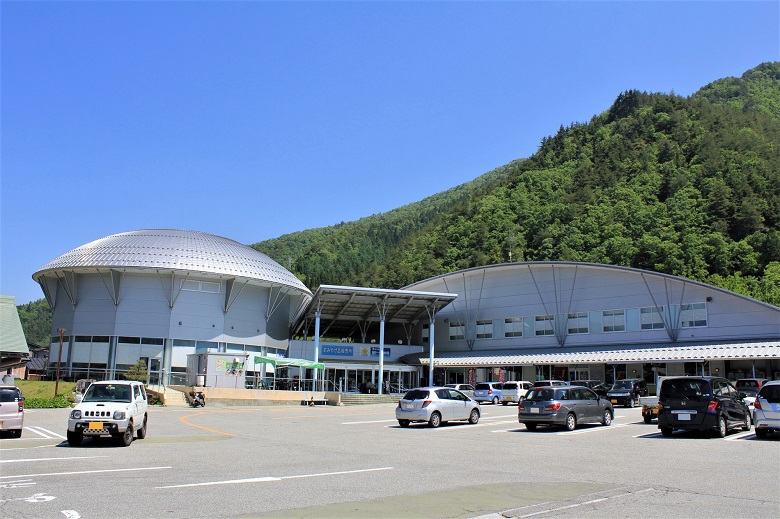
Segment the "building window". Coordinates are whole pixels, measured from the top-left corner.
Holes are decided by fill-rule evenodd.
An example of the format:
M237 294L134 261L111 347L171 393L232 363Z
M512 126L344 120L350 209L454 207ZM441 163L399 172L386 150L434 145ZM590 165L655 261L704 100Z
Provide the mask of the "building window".
M603 332L610 332L625 331L625 310L608 310L602 312L602 316Z
M162 338L142 338L141 340L141 344L148 345L160 345L160 346L164 345L164 339Z
M430 325L428 324L423 324L422 327L422 340L423 344L425 344L429 343L430 337Z
M554 315L546 315L544 316L535 316L535 335L540 336L550 335L554 335Z
M504 320L504 337L523 337L523 319L519 317L514 318L508 318Z
M220 293L220 283L214 282L203 281L187 280L182 280L181 285L181 289L187 291L194 291L210 293Z
M707 326L707 314L706 303L695 303L693 304L686 304L681 306L681 315L682 327L702 327Z
M578 312L576 313L569 313L567 321L569 334L585 334L589 333L588 312Z
M465 328L462 322L450 322L449 325L449 340L461 340L465 339Z
M476 325L476 339L488 339L493 338L493 324L492 320L477 320Z
M664 325L661 309L654 307L646 307L640 309L640 326L642 330L663 329Z

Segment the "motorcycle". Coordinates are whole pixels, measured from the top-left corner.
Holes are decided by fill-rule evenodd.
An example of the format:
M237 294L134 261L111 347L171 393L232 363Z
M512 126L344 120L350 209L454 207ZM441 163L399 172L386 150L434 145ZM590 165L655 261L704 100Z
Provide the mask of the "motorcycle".
M196 395L194 392L189 392L192 399L191 402L192 407L205 407L205 398L202 392L198 392Z

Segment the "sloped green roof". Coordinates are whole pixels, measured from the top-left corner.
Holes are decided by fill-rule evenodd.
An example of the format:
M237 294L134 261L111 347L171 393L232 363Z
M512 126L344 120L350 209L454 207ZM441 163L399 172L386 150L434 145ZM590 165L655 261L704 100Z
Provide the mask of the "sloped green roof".
M12 296L0 296L0 353L7 354L29 354L29 350L15 303L15 298Z

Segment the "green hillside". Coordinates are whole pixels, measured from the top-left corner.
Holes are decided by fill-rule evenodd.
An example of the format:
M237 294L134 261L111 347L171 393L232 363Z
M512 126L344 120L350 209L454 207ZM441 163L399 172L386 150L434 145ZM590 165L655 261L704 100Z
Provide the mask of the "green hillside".
M327 228L304 231L253 245L294 271L312 289L321 284L361 285L392 288L452 270L502 262L511 261L544 260L587 261L623 265L684 276L730 289L780 305L780 108L780 63L765 63L739 77L715 81L688 98L667 94L650 94L632 90L621 93L610 108L587 123L562 127L556 135L543 139L538 152L526 160L518 160L470 182L400 209Z

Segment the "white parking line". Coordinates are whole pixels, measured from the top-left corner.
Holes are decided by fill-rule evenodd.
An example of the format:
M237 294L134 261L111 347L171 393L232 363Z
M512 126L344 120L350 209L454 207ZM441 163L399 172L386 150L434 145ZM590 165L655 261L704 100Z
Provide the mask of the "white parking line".
M43 437L47 439L53 439L57 438L61 439L65 439L65 436L62 435L41 427L33 426L28 426L23 429L31 432Z
M46 473L28 474L9 476L0 476L1 479L35 477L52 476L65 476L85 474L97 474L104 473L125 472L172 469L172 466L160 466L158 467L146 467L122 469L86 470L88 471L75 471L52 473Z
M393 470L393 467L379 467L381 468L360 469L356 470L325 473L319 473L285 476L270 476L233 480L227 480L195 483L154 487L160 489L179 488L233 484L254 483L258 483L275 481L279 481L287 479L293 479L339 475L353 474L380 471Z
M0 463L11 463L26 462L45 461L62 460L85 459L104 458L109 457L104 455L98 455L94 456L83 456L61 457L39 458L20 459L14 460L0 460Z
M397 422L395 421L397 420L394 419L390 420L384 420L364 421L344 422L340 425L348 425L365 424L376 423L380 423Z

